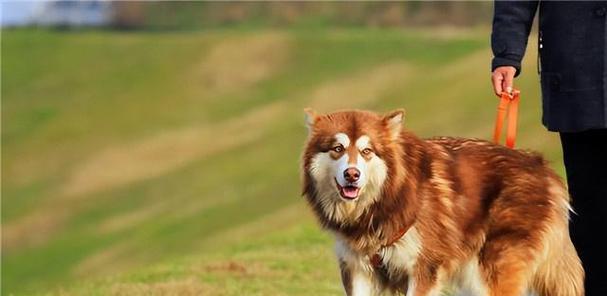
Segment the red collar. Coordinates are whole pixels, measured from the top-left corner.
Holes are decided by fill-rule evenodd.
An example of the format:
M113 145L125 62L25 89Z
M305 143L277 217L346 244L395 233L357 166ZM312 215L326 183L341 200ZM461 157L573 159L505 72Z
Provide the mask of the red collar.
M408 228L403 228L388 240L388 242L384 245L374 254L370 256L370 261L372 265L376 268L381 268L383 264L382 259L382 258L379 251L383 248L385 248L391 246L395 243L401 238L402 238L409 228L407 227Z
M393 236L392 237L387 243L387 244L382 247L387 247L392 245L397 242L400 238L402 238L407 231L408 229L408 227L402 229Z

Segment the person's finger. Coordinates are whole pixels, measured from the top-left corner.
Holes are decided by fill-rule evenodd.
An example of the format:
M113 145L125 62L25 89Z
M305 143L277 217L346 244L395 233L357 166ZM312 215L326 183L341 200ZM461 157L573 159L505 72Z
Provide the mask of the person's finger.
M502 89L506 91L508 94L512 95L513 85L514 73L511 71L504 71L503 75L505 76L503 82L503 87Z
M496 96L500 96L503 89L502 87L503 75L503 74L498 71L497 71L492 74L492 82L494 91L496 95Z

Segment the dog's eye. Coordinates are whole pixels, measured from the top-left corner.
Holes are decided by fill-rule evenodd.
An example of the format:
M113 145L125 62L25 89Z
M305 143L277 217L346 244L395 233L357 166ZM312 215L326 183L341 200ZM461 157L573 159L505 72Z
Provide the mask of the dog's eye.
M362 154L364 155L368 155L373 152L372 149L368 148L366 148L362 150Z
M340 153L344 151L344 147L342 145L338 145L334 147L333 146L332 150L338 153Z

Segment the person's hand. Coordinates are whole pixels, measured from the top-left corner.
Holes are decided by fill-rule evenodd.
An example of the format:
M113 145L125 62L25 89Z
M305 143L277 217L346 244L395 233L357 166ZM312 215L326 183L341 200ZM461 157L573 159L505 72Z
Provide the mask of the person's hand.
M496 68L493 72L491 77L494 91L497 96L501 96L501 93L504 91L511 94L513 89L513 81L516 70L513 66L502 66Z

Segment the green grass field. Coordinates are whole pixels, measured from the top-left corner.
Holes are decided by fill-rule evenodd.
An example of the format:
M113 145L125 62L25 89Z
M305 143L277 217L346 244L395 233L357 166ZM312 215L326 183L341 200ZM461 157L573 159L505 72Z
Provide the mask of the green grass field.
M490 138L497 101L492 94L489 81L489 32L484 29L387 30L355 28L351 29L232 29L191 32L146 32L10 30L2 31L2 295L243 295L334 295L342 293L329 236L319 230L299 193L299 157L305 137L302 108L310 106L324 113L342 108L361 108L384 111L400 107L407 108L406 127L422 136L445 135ZM518 146L543 152L559 172L563 172L557 135L546 132L540 123L540 102L533 47L517 84L523 90Z

